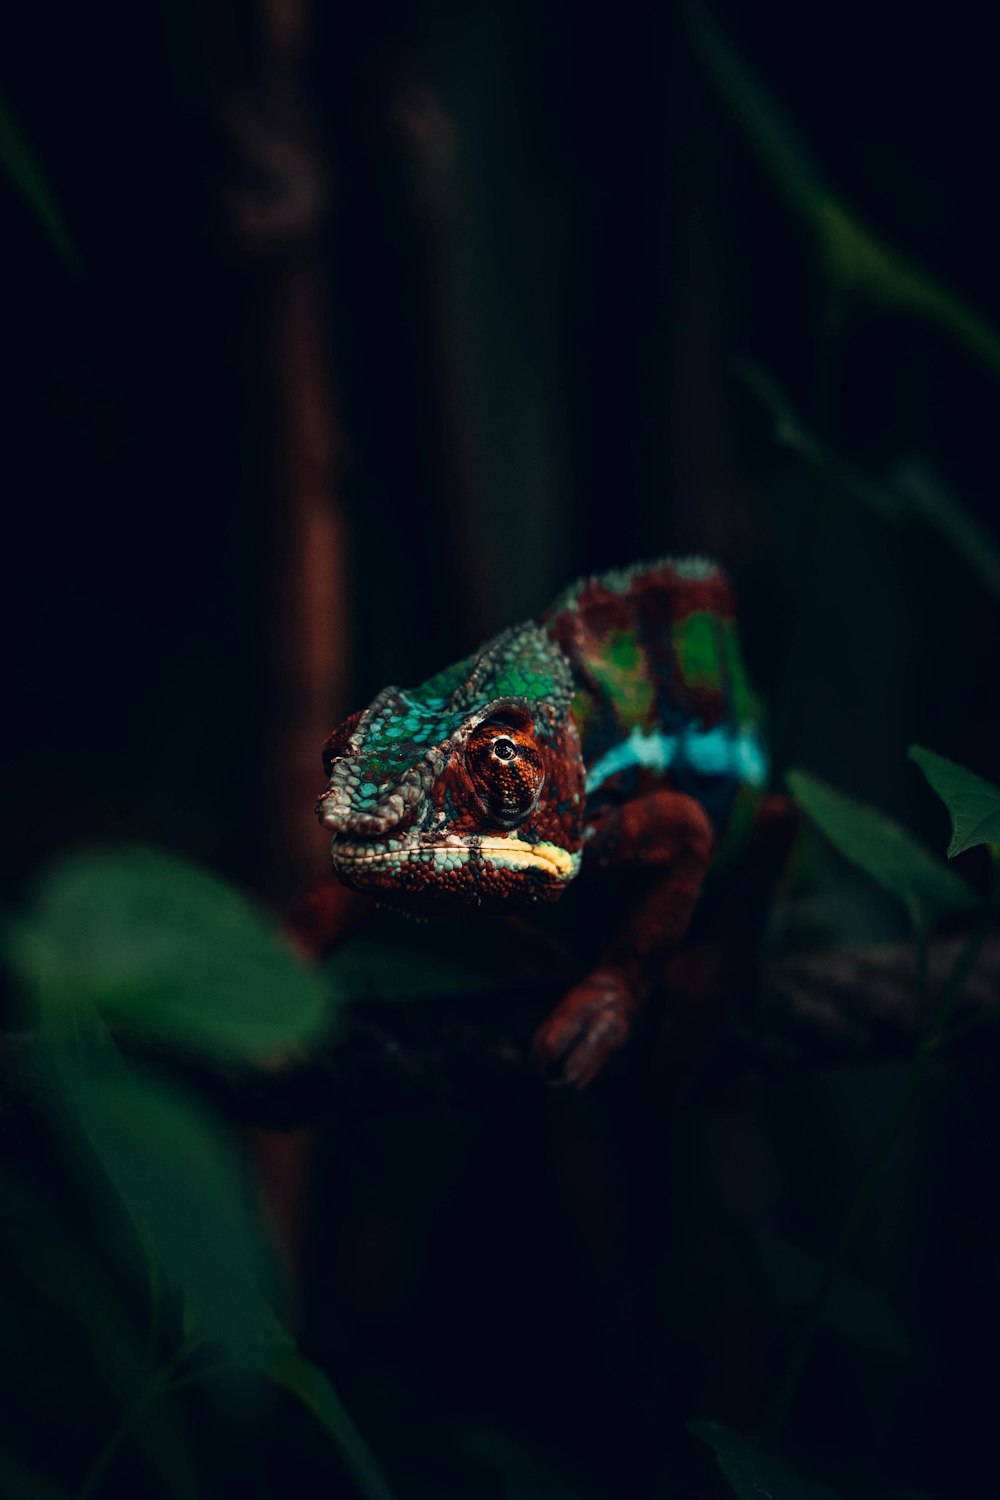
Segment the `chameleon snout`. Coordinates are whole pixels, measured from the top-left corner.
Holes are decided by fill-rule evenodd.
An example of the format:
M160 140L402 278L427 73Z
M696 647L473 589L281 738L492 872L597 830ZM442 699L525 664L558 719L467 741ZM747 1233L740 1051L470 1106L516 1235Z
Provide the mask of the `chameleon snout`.
M361 812L340 794L331 790L320 797L316 810L321 823L334 834L367 837L398 831L403 824L409 822L405 800L398 794L391 797L374 812Z
M316 813L321 823L335 835L348 838L372 839L405 832L413 822L421 802L419 789L412 786L397 787L387 794L373 796L364 783L360 789L334 781L321 796L316 806Z

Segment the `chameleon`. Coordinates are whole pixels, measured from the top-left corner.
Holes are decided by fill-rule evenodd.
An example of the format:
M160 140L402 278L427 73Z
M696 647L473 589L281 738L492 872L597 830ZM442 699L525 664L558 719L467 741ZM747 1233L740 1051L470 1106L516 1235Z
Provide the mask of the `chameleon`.
M327 783L315 810L331 837L332 872L343 886L418 913L472 905L498 912L557 900L591 872L629 869L642 873L637 899L612 930L594 968L569 990L536 1033L533 1050L540 1063L571 1085L584 1088L628 1039L634 1015L688 930L710 867L733 857L752 832L767 801L768 758L759 703L747 679L736 628L732 591L720 566L702 557L661 559L581 580L565 590L539 618L503 631L475 653L410 690L389 686L332 732L322 750Z

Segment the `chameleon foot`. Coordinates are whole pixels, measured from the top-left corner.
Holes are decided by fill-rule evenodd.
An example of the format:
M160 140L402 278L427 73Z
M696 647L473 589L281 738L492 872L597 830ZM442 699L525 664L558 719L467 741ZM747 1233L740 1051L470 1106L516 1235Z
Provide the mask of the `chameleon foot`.
M629 1035L634 1002L625 974L618 968L602 968L594 971L566 995L535 1034L532 1051L535 1059L567 1085L582 1089L592 1082L612 1054L624 1045Z

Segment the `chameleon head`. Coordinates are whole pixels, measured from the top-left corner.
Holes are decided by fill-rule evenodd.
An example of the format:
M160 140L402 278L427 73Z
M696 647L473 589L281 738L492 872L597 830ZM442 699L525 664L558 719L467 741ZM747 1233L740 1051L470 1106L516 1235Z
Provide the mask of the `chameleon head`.
M476 655L409 692L387 687L366 710L352 716L327 740L323 758L329 780L316 812L331 834L334 872L347 884L399 904L448 901L486 904L553 899L561 894L580 866L585 771L570 708L573 684L563 654L542 629L526 625L503 633Z

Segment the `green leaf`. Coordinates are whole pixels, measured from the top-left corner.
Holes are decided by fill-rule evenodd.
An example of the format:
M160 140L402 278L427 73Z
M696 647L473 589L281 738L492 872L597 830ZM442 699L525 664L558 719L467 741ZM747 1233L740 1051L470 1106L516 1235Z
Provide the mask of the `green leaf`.
M388 1000L409 1000L458 994L476 994L495 987L501 982L484 967L426 952L416 945L388 945L361 937L348 944L324 964L322 971L334 995L345 1000L369 999Z
M68 1492L64 1487L38 1472L35 1468L8 1450L0 1449L0 1491L6 1500L68 1500Z
M79 1008L74 1043L60 1033L49 1044L53 1065L80 1129L132 1221L141 1243L159 1264L168 1283L183 1298L189 1327L203 1340L219 1344L233 1359L245 1359L284 1336L265 1295L265 1268L269 1268L268 1248L247 1176L229 1136L207 1112L181 1091L126 1067L100 1018Z
M959 498L952 494L919 463L910 462L899 470L890 486L877 483L840 458L806 427L773 376L751 360L742 360L736 367L746 387L765 404L773 419L775 441L797 453L816 472L870 508L884 520L895 522L915 515L938 534L996 597L1000 598L1000 547Z
M940 327L956 342L996 372L1000 371L1000 339L984 320L951 289L924 271L902 253L889 247L860 222L842 202L830 196L822 205L815 224L820 250L830 279L849 292L877 306L904 313Z
M794 798L838 851L877 882L882 888L912 909L917 906L928 920L978 905L978 897L962 879L935 859L911 834L878 810L804 772L795 770L786 777Z
M47 232L54 246L68 268L76 274L80 271L79 257L48 186L41 168L21 128L4 96L0 93L0 166L29 205Z
M104 1022L82 1001L72 1011L70 1032L63 1008L52 1005L43 990L38 1003L53 1074L63 1089L68 1111L123 1206L143 1247L183 1302L185 1344L218 1347L224 1364L173 1382L171 1389L214 1375L257 1374L287 1388L309 1407L332 1435L368 1500L392 1500L371 1455L324 1373L301 1357L271 1306L268 1293L277 1277L250 1179L228 1133L189 1095L125 1064Z
M767 407L773 419L775 441L797 453L821 476L833 481L884 519L890 521L899 520L906 508L902 499L890 489L876 483L842 460L807 428L774 378L753 360L739 360L736 367L739 376L748 389Z
M721 1470L739 1500L840 1500L839 1494L827 1486L798 1477L777 1460L762 1452L717 1422L696 1421L686 1424L690 1433L712 1447Z
M149 847L129 846L114 850L77 853L62 859L46 876L32 912L13 943L13 960L33 989L42 983L51 1002L69 1014L81 1003L90 1003L108 1020L163 1037L178 1046L207 1055L255 1061L308 1042L324 1024L329 1004L324 984L297 956L280 934L275 921L235 888L177 855Z
M917 515L948 542L955 552L995 596L1000 597L1000 546L959 497L954 494L922 464L911 462L903 466L895 476L893 490L907 509Z
M9 1369L18 1367L21 1405L53 1403L80 1416L94 1396L101 1416L97 1426L88 1418L94 1453L100 1451L107 1432L99 1423L135 1410L132 1440L148 1471L157 1475L159 1493L198 1500L206 1493L199 1477L199 1463L186 1413L161 1398L137 1408L138 1393L151 1389L150 1346L136 1322L131 1282L123 1277L118 1243L107 1244L89 1215L81 1215L79 1194L66 1194L64 1179L56 1198L36 1178L0 1172L0 1201L18 1273L5 1259L4 1298L26 1316L20 1327L4 1317L0 1340ZM39 1351L38 1333L54 1316L63 1330L56 1367ZM19 1493L0 1465L0 1495ZM109 1412L103 1397L112 1398Z
M913 1341L903 1321L880 1291L858 1278L840 1271L823 1308L823 1322L835 1333L861 1348L901 1359L912 1359L915 1353ZM777 1300L790 1312L809 1305L823 1279L823 1264L818 1258L779 1237L767 1235L758 1238L755 1246L761 1267Z
M316 1418L335 1442L363 1494L370 1500L392 1500L392 1496L372 1453L324 1372L301 1354L285 1331L280 1329L275 1340L249 1360L197 1368L171 1382L171 1390L247 1375L270 1381L298 1399Z
M762 164L792 208L808 217L818 218L830 197L830 191L819 166L793 125L706 8L693 3L686 10L688 27L696 53L718 93L740 125Z
M509 935L472 927L466 932L451 924L419 927L398 920L379 923L376 918L369 933L344 945L323 965L322 973L334 997L343 1003L357 999L402 1000L487 993L511 983L515 968Z
M818 255L831 282L845 292L874 305L903 312L939 326L969 352L1000 373L1000 337L958 295L881 240L861 222L833 190L789 119L710 14L700 5L688 8L689 28L695 50L717 90L738 123L761 164L792 210L802 218L814 236Z
M774 424L774 441L801 456L820 477L832 480L849 494L860 500L886 521L899 520L906 508L902 499L890 489L871 480L839 457L808 428L786 394L772 375L753 360L742 359L736 362L736 371L743 383L768 409Z
M392 1500L392 1495L371 1452L323 1371L304 1357L290 1344L267 1354L257 1367L260 1373L295 1396L312 1413L335 1440L362 1493L370 1500Z
M456 1474L455 1493L461 1495L494 1494L507 1500L588 1500L594 1493L590 1486L583 1488L580 1476L567 1474L553 1457L504 1429L469 1420L453 1420L448 1422L443 1434L454 1446L465 1473L460 1477Z
M908 752L909 757L920 769L932 788L945 803L952 821L952 836L947 852L949 858L978 845L1000 842L1000 788L947 758L919 745L912 745Z

